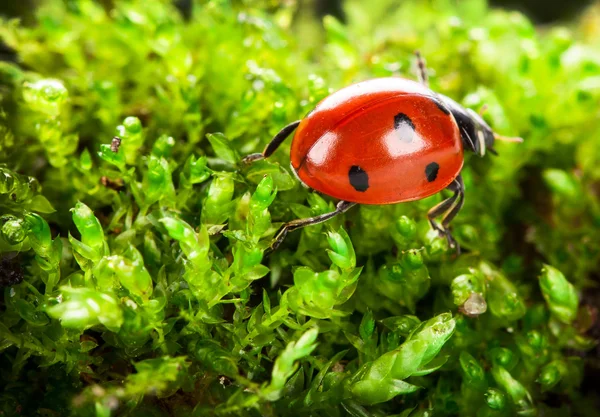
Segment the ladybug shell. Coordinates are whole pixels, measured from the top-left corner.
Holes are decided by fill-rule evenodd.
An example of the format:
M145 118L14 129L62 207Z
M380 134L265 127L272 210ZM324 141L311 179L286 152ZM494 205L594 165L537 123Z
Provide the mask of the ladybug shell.
M424 198L443 190L458 176L463 165L463 147L458 126L454 118L435 93L417 82L400 78L379 78L358 83L339 90L323 100L302 120L297 129L291 147L291 163L298 176L308 187L337 199L364 204L390 204Z

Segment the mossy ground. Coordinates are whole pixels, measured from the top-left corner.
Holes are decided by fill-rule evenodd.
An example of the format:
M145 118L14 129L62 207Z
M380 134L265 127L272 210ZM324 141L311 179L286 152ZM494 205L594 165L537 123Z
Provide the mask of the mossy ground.
M0 38L15 51L15 63L0 63L0 277L5 291L0 307L0 415L183 416L193 415L288 416L575 416L599 416L595 387L584 379L598 373L597 325L600 206L598 196L600 173L600 13L594 7L571 27L536 27L519 13L490 9L483 0L463 0L345 2L346 23L327 17L321 22L297 13L297 2L197 0L186 17L168 1L118 1L102 4L86 0L43 0L34 24L26 27L14 21L0 21ZM353 82L379 76L413 77L415 49L427 58L432 88L476 110L487 104L486 120L500 133L524 137L524 144L498 143L499 157L466 156L466 204L452 228L465 253L457 257L428 225L425 212L443 196L392 206L361 206L325 224L292 233L279 250L265 258L265 249L281 222L331 211L335 202L302 188L289 172L289 151L285 145L269 160L243 166L239 158L261 149L282 126L305 115L323 96Z

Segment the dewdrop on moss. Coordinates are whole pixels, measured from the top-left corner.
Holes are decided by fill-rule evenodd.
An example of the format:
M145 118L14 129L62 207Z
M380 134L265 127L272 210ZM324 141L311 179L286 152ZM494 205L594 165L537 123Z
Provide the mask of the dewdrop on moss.
M463 304L462 308L466 315L471 316L477 316L482 314L487 311L487 304L484 297L480 293L472 292L466 302Z

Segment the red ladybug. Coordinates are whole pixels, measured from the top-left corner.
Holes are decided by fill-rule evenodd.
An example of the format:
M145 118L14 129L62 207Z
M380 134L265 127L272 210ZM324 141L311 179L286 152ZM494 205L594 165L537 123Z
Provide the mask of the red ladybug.
M467 149L483 156L487 150L495 154L494 139L519 140L498 136L477 113L460 105L448 97L438 94L428 88L425 67L417 54L420 82L399 78L382 78L365 81L344 88L323 99L303 120L294 122L283 128L266 147L263 153L250 155L245 158L246 162L270 156L291 133L296 130L291 147L291 167L301 182L312 189L340 200L335 211L311 218L295 220L283 225L270 248L275 249L283 240L289 231L305 226L323 222L347 210L356 204L391 204L421 199L447 189L455 193L431 209L428 214L431 226L447 239L451 247L459 248L448 229L449 224L462 208L464 201L464 186L460 173L464 163L463 150ZM441 216L441 223L434 221Z

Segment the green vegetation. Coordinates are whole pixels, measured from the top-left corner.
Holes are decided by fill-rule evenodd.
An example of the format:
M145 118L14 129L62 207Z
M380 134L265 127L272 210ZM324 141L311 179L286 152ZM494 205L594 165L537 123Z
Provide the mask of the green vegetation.
M189 21L168 1L116 1L107 9L92 0L43 0L34 25L26 27L14 21L0 21L0 38L17 53L17 64L0 62L0 280L5 289L0 306L0 415L5 416L433 416L598 416L597 395L586 391L583 376L597 368L594 307L600 260L600 201L598 194L600 175L600 36L589 22L572 28L551 27L539 32L522 14L489 9L483 0L345 2L347 23L327 17L322 22L295 14L296 2L197 0ZM302 188L290 172L287 145L270 159L242 167L242 156L260 150L282 126L301 117L331 91L362 79L395 75L413 78L414 50L419 49L428 61L432 88L476 110L487 104L486 118L499 133L523 136L524 144L498 143L499 157L468 155L465 168L466 204L452 228L465 253L458 258L427 224L426 211L443 197L392 206L360 206L329 222L291 233L280 249L266 257L264 251L281 222L331 211L335 201Z

